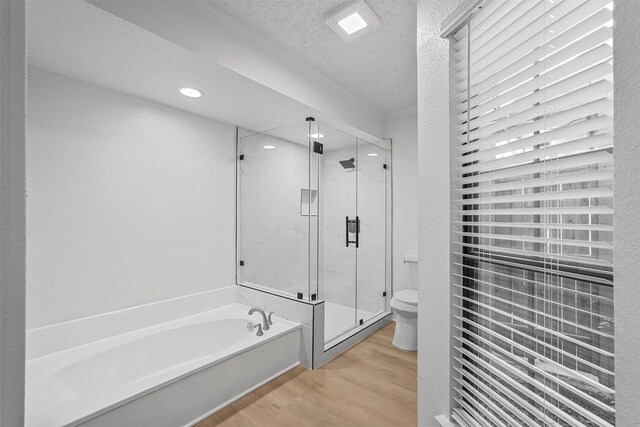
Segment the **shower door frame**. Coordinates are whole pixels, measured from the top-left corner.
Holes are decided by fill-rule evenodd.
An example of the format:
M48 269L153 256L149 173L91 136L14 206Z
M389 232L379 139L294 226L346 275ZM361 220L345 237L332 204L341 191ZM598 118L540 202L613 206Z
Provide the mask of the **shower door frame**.
M385 154L384 165L385 172L384 187L385 208L384 219L384 288L383 292L384 303L381 310L373 312L371 317L367 319L360 319L358 314L359 306L359 296L358 272L359 268L358 255L359 248L356 244L354 256L355 260L354 271L354 318L353 325L333 337L328 342L325 338L325 326L326 306L323 302L329 302L326 298L324 290L324 280L318 280L317 287L318 297L322 304L318 306L316 319L320 318L322 322L321 328L314 322L314 347L324 350L314 358L330 360L332 353L340 354L345 344L348 349L352 344L346 344L353 341L352 337L361 336L363 331L371 328L374 324L391 316L390 301L393 294L392 230L393 218L392 140L386 138L381 145L375 144L361 138L354 137L355 156L356 162L355 197L355 218L359 220L360 214L359 200L360 196L359 175L360 154L359 148L365 144L378 148ZM324 216L324 201L325 193L319 185L319 192L321 211ZM318 221L318 258L325 252L320 249L320 228L324 221ZM318 269L326 267L324 258L321 263L318 259ZM345 240L349 242L349 235L347 226ZM323 155L315 155L317 160ZM320 168L315 172L320 174ZM320 336L321 340L315 341ZM322 182L319 176L318 182Z

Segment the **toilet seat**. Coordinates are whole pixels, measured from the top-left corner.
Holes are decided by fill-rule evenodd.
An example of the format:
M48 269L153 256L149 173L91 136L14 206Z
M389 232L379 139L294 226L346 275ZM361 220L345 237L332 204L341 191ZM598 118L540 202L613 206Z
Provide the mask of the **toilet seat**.
M418 292L415 290L401 290L393 294L394 298L398 301L406 304L418 306Z
M417 313L418 309L418 292L415 290L402 290L394 293L394 295L390 303L391 307L397 310L401 310L408 313Z

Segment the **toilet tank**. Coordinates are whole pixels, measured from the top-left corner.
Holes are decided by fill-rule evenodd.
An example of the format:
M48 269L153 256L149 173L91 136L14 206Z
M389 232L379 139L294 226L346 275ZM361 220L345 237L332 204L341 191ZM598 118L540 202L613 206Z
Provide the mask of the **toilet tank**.
M405 255L403 265L407 272L407 280L408 282L404 288L405 289L411 289L418 290L418 278L419 280L418 271L418 257L413 255Z

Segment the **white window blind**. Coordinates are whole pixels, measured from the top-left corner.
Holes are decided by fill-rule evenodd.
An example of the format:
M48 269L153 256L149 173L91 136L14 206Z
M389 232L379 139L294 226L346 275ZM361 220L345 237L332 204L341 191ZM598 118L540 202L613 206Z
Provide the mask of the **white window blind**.
M615 426L613 283L613 129L612 0L486 0L451 37L452 133L454 211L453 236L453 380L454 419L464 426Z

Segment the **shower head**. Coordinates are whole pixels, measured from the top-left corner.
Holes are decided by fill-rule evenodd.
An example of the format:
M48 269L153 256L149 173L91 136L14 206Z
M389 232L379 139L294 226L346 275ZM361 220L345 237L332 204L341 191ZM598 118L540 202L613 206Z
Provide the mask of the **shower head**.
M339 161L339 162L344 169L350 169L355 167L354 161L355 163L355 158L350 158L350 159Z

